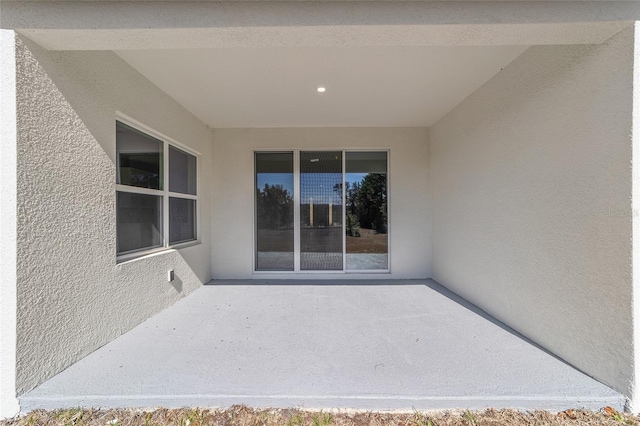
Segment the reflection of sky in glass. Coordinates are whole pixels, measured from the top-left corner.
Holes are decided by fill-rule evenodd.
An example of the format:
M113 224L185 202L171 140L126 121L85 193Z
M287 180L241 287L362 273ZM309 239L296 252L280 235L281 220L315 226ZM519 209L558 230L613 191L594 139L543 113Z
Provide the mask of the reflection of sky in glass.
M345 176L345 181L351 184L355 183L356 182L360 183L368 173L346 173Z
M342 190L341 192L342 177L342 173L300 173L301 204L310 204L312 198L314 204L325 204L342 205ZM337 184L337 190L333 190Z
M289 173L257 173L257 188L260 190L264 190L265 184L269 184L271 186L279 185L289 192L292 197L294 193L293 187L294 185L293 174Z
M300 175L301 181L301 198L303 204L308 204L312 195L316 193L313 197L316 204L321 203L326 204L330 202L335 205L341 204L341 193L333 190L333 184L341 184L342 180L341 174L311 173L303 173ZM259 173L257 176L257 188L262 190L266 184L273 185L280 185L285 189L293 196L294 192L293 187L294 185L293 174L289 173ZM362 181L368 173L345 173L345 181L351 184ZM317 182L321 181L322 177L323 184L326 185L325 181L333 182L326 191L322 190L322 197L318 197L319 188L316 188ZM327 178L331 175L331 179Z

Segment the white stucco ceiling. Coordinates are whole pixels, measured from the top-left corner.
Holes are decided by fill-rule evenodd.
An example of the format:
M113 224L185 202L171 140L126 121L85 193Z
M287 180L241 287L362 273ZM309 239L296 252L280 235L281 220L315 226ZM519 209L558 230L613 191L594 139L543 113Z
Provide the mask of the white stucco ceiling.
M393 46L325 47L277 47L116 51L118 55L207 124L216 128L245 127L343 127L430 126L525 50L527 46ZM315 90L320 85L328 89L322 95Z

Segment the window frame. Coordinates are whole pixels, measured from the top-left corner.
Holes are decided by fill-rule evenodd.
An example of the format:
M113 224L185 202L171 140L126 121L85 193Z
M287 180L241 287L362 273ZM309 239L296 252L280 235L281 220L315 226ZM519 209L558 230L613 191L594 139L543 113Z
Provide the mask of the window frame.
M116 171L114 200L117 200L117 192L122 192L158 196L162 196L162 245L158 247L134 250L121 253L117 253L117 222L116 226L116 262L120 263L156 253L179 249L194 245L201 244L200 191L201 175L200 158L201 154L197 151L121 113L116 113L114 125L119 122L162 142L162 185L163 189L159 190L125 185L117 183L120 170L119 157L117 153L117 134L114 138L115 163ZM196 157L196 195L173 192L169 191L169 146ZM183 241L172 244L169 243L169 198L176 198L194 200L196 204L195 211L195 239Z

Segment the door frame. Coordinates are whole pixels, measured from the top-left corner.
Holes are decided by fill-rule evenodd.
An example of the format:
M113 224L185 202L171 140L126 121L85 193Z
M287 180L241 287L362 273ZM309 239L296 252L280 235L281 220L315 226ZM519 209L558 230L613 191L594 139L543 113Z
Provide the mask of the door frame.
M336 275L391 274L391 238L392 232L390 182L390 148L382 148L378 147L370 148L346 148L342 147L324 148L283 148L251 148L251 153L253 161L252 182L253 215L252 232L252 275L256 278L263 276L289 275L293 276L298 275ZM343 266L342 270L300 270L300 257L301 253L300 238L300 153L304 151L325 152L340 151L342 155L342 212ZM345 190L346 172L346 152L386 152L386 158L387 236L387 269L367 270L347 270L346 265L346 194ZM294 210L294 271L257 270L256 260L257 248L257 205L255 193L256 187L256 153L293 153L293 170L294 192L293 196Z

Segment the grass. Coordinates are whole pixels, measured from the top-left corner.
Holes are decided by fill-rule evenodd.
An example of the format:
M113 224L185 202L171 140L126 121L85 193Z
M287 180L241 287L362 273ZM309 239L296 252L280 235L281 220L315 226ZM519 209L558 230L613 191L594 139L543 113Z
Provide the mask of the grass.
M422 412L415 410L411 413L365 412L360 413L309 411L294 409L253 409L243 406L233 406L226 409L201 409L197 408L169 409L162 408L148 411L136 409L111 409L107 410L83 409L71 409L50 411L38 410L16 418L0 421L0 426L129 426L162 426L166 425L185 426L216 426L220 425L259 426L277 425L290 426L378 426L382 425L397 426L481 426L519 425L533 426L544 425L556 426L599 425L640 425L640 416L632 416L607 407L597 412L578 410L567 410L560 413L552 413L544 411L521 412L516 410L503 410L489 409L482 411L452 411Z
M360 228L360 237L346 236L346 249L347 253L388 253L388 238L387 234L379 234L375 231L370 229Z

